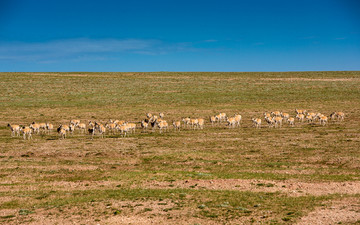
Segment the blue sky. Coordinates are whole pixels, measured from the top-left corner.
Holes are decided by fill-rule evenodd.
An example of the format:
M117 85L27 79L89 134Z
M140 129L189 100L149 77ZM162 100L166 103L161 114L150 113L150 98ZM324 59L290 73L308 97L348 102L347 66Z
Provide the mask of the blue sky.
M113 1L105 0L99 1L63 0L59 1L39 0L1 0L0 5L0 71L7 72L34 71L187 71L307 71L330 70L360 70L360 0L303 0L299 1L277 0L232 1L228 0L217 1L209 0L173 0Z

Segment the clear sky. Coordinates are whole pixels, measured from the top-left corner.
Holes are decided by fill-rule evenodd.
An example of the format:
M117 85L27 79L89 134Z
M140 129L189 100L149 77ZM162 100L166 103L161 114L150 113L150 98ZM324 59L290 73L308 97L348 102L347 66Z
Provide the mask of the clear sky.
M251 1L211 0L103 0L99 1L65 0L0 0L0 71L5 72L36 71L307 71L330 70L360 70L360 0L255 0Z

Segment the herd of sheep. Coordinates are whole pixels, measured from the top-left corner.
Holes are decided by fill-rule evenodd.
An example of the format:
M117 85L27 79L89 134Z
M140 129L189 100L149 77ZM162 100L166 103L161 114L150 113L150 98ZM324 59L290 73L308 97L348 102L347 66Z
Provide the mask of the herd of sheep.
M124 120L110 120L104 124L94 121L89 121L87 125L79 120L71 120L69 124L60 124L56 130L62 140L66 137L68 133L72 134L75 130L79 130L82 133L88 133L92 139L96 133L103 138L105 133L112 134L119 133L124 137L128 134L135 133L137 127L136 123L128 122ZM251 120L255 128L260 128L263 121L265 121L269 127L281 127L283 123L287 123L291 126L295 126L295 121L312 123L318 121L322 125L326 125L328 121L328 117L320 113L307 112L306 110L301 110L295 109L296 117L291 117L288 113L284 113L279 111L275 111L270 113L264 112L264 120L260 118L252 118ZM50 123L37 123L33 122L29 126L25 126L12 124L8 124L12 136L20 136L21 133L24 139L31 139L33 134L41 134L51 133L54 129L54 125ZM164 118L164 113L159 113L159 115L152 115L151 113L147 113L145 119L140 122L141 129L154 129L158 128L161 133L169 128L169 124ZM217 115L211 116L209 121L213 127L217 123L225 122L229 129L241 126L242 117L239 113L229 118L225 113L220 113ZM206 121L202 118L193 118L187 117L179 121L173 121L172 125L175 130L180 130L182 125L187 128L196 129L203 129ZM344 112L334 112L329 115L329 119L334 120L343 121L345 116Z

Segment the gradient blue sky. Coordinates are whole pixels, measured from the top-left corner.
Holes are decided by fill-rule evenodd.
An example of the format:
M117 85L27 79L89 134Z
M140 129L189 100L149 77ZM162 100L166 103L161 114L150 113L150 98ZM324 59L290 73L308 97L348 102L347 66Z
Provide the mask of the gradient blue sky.
M89 1L62 0L57 1L43 0L0 0L0 71L6 72L35 71L307 71L330 70L360 70L360 1L354 0L261 0L249 1L177 0Z

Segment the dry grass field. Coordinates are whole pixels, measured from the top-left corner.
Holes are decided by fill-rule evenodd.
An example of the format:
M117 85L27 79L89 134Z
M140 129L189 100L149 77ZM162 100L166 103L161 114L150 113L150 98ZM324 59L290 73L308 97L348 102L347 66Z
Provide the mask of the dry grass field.
M360 224L360 72L302 72L280 73L184 73L156 72L150 73L0 73L0 224L7 224L241 224ZM187 128L177 132L172 129L160 134L158 129L142 131L139 127L136 132L123 138L120 134L106 134L105 138L96 137L92 140L89 136L78 131L61 141L57 133L35 135L31 141L12 136L7 123L26 125L34 122L51 122L57 127L60 123L65 124L74 119L106 122L110 119L122 119L138 123L149 113L163 112L168 123L186 117L206 119L205 128L194 130ZM268 128L264 122L260 129L253 128L251 117L263 118L263 113L278 110L295 116L295 108L322 113L328 116L333 111L345 112L345 121L333 121L324 126L316 123L295 123L294 127L285 124L280 128ZM211 127L208 117L222 112L232 115L239 113L244 117L240 128L228 129L224 122Z

